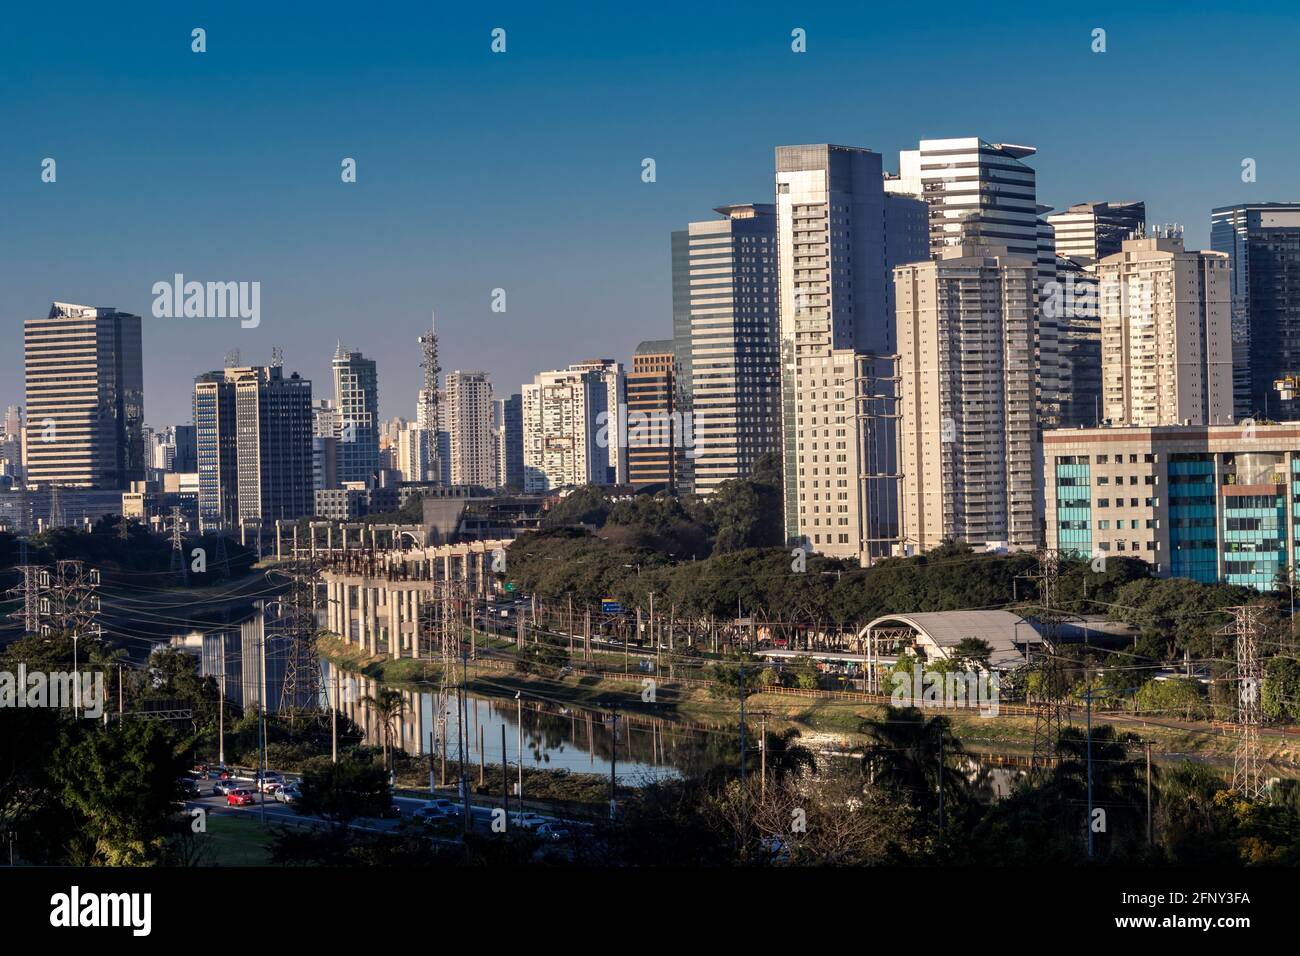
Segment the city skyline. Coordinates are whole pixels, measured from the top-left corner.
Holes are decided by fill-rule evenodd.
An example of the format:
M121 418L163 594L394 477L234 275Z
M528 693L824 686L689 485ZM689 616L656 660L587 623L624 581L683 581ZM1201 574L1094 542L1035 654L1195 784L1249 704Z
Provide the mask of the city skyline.
M506 55L491 58L488 21L415 12L401 26L301 24L266 14L253 32L239 12L200 16L210 40L203 58L189 51L190 15L167 15L125 31L107 14L87 12L71 33L16 15L23 43L5 48L12 81L1 95L15 133L0 149L5 200L25 232L8 261L12 330L59 299L143 315L147 422L175 425L192 378L238 347L245 362L268 362L274 345L306 378L327 382L332 344L366 322L384 328L366 348L381 368L380 415L413 417L420 376L411 345L437 307L446 369L486 369L505 393L543 371L595 353L629 361L637 341L671 334L670 233L724 203L771 201L771 152L783 144L829 142L870 148L896 173L898 153L925 138L974 136L1033 145L1040 200L1059 211L1081 202L1136 197L1146 201L1149 222L1184 222L1190 248L1207 249L1211 209L1241 202L1285 201L1300 195L1300 177L1283 167L1296 134L1242 109L1230 90L1188 84L1182 71L1196 50L1228 55L1248 42L1263 84L1280 70L1265 53L1282 40L1267 11L1158 21L1118 10L1025 23L1011 19L964 45L974 15L960 9L922 36L903 14L822 14L761 7L743 23L709 10L693 17L689 30L620 18L570 25L508 7L498 15L511 40ZM177 273L205 281L261 281L263 319L256 329L219 319L155 319L150 286ZM1111 114L1093 129L1056 109L1060 89L1087 82L1090 96L1119 95L1139 75L1155 98L1217 116L1214 139L1192 138L1176 115ZM971 61L1032 48L1045 64L1040 80L1016 98L945 95ZM0 353L0 401L20 404L21 366L15 349ZM70 101L87 83L112 80L104 95L141 104L139 110L100 109L93 95ZM743 132L698 144L723 108ZM718 78L717 55L744 56L745 76ZM682 92L717 81L717 99L693 108ZM321 80L317 65L340 55L351 71ZM506 128L529 131L529 149L512 149L499 135ZM788 34L795 26L807 30L808 53L792 53ZM951 63L924 58L932 44L958 50ZM357 159L357 183L340 183L339 164ZM858 90L873 78L882 93L864 108ZM1258 183L1242 183L1240 162L1257 160ZM1090 32L1107 29L1107 53L1092 53ZM45 157L58 160L57 182L40 181ZM313 107L286 125L276 118L308 100ZM645 157L656 159L656 182L641 182ZM610 87L588 88L592 62ZM497 288L506 291L506 313L491 312ZM120 147L87 151L82 144L103 139ZM218 85L230 105L210 110ZM549 85L528 99L543 72ZM756 76L766 96L750 96ZM411 115L432 117L410 129Z

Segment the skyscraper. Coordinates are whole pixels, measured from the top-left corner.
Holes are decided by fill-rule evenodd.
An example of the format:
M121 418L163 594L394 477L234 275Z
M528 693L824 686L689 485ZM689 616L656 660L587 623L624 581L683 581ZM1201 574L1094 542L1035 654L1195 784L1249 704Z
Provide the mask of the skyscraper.
M498 399L493 402L493 415L496 445L497 479L499 488L514 491L522 491L524 486L523 425L522 398L518 393L504 399Z
M204 526L234 528L245 522L265 525L268 521L301 517L313 514L313 475L311 382L294 374L285 379L280 366L262 367L233 367L200 375L195 381L194 412L198 457L200 521Z
M364 358L360 351L343 348L340 343L332 363L337 413L337 472L339 482L369 481L379 468L377 371L375 360Z
M1097 263L1103 368L1103 417L1113 424L1148 426L1188 424L1225 424L1234 421L1229 257L1219 252L1185 251L1181 236L1159 236L1125 241L1120 252Z
M1055 311L1059 330L1060 374L1061 403L1058 428L1093 427L1100 424L1102 417L1101 394L1102 365L1101 358L1101 327L1097 299L1098 280L1096 275L1080 266L1073 258L1058 257L1058 286L1041 304L1042 312Z
M1056 257L1053 225L1041 217L1049 210L1037 202L1035 170L1024 161L1037 152L1032 146L987 142L977 137L922 140L918 149L900 151L898 175L886 178L885 191L919 197L929 205L930 256L937 257L945 247L974 242L1005 248L1008 255L1036 261L1039 290L1055 279ZM1037 393L1040 404L1038 418L1049 426L1057 421L1061 402L1058 347L1059 335L1056 318L1038 313Z
M27 424L27 482L32 488L120 489L144 478L146 465L143 435L143 385L140 317L114 310L54 302L47 317L24 321Z
M455 485L472 485L491 489L497 485L496 454L492 414L492 388L487 371L457 371L447 374L445 390L450 459L450 484Z
M1042 508L1038 466L1041 460L1034 375L1037 266L1034 258L1010 256L1000 247L974 243L968 246L944 246L940 259L895 268L900 361L900 465L903 476L903 537L905 546L924 552L951 538L982 546L1034 547L1039 543Z
M1146 216L1144 201L1095 201L1077 204L1046 218L1055 230L1055 250L1057 255L1066 257L1086 268L1101 259L1122 251L1122 242L1130 238L1140 238L1144 232Z
M864 149L822 144L780 147L776 151L776 187L784 504L787 539L827 554L864 560L891 553L898 535L895 431L890 407L892 365L887 359L896 349L891 266L926 258L925 204L912 197L884 195L880 155Z
M626 382L624 369L621 363L611 359L589 359L569 366L569 370L578 372L593 371L600 373L607 388L605 418L599 420L598 444L605 448L608 461L608 475L603 484L627 484L627 450L625 438L621 432L622 413L626 407Z
M21 478L23 471L23 419L22 408L17 405L11 405L7 408L3 424L3 430L0 434L0 475L10 478Z
M757 458L780 448L780 360L777 281L776 218L774 205L750 203L717 207L720 219L695 222L672 234L675 408L691 419L691 435L682 435L682 444L690 443L690 455L679 455L677 465L684 489L706 496L725 480L748 477Z
M1260 416L1278 420L1300 419L1300 400L1291 389L1285 396L1274 389L1274 382L1300 374L1300 203L1258 203L1217 208L1212 211L1211 244L1214 251L1226 254L1231 262L1231 313L1234 368L1234 404L1237 418Z
M661 485L672 488L675 484L677 445L682 437L680 433L681 419L674 415L674 344L672 340L640 342L634 353L632 371L626 376L628 481L634 487Z
M569 486L610 483L609 450L597 440L608 408L609 389L603 369L572 369L542 372L522 388L524 447L524 490L529 493L545 492Z

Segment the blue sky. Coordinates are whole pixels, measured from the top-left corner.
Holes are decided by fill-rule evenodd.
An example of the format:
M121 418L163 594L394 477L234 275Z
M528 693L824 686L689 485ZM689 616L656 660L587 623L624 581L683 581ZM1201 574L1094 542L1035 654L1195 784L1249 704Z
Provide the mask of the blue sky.
M0 289L0 404L22 401L21 322L56 299L121 308L145 315L146 417L155 426L188 421L191 380L237 347L247 362L264 362L281 346L287 367L315 380L317 396L330 394L329 361L338 338L379 360L382 413L412 416L419 377L415 339L437 307L444 369L488 368L503 395L536 372L595 355L629 360L637 341L671 335L669 233L725 202L770 200L775 145L827 141L876 149L889 169L921 138L969 135L1036 146L1040 200L1058 207L1090 199L1144 199L1152 221L1185 223L1190 247L1208 243L1209 208L1237 201L1300 199L1297 49L1300 15L1270 3L1245 11L1201 3L1126 5L907 4L669 3L580 5L298 4L284 12L253 3L8 5L0 17ZM260 281L261 327L243 330L234 319L152 319L150 286L179 272L190 279ZM193 27L207 29L208 53L189 51ZM507 53L489 52L492 28L507 29ZM358 183L340 182L342 158L357 159ZM807 30L808 53L791 53L790 30ZM1258 182L1240 182L1242 158L1257 160ZM1094 27L1107 29L1107 53L1090 52ZM57 183L39 181L45 156L58 162ZM657 183L640 181L642 158L656 159ZM493 288L507 290L507 313L490 311Z

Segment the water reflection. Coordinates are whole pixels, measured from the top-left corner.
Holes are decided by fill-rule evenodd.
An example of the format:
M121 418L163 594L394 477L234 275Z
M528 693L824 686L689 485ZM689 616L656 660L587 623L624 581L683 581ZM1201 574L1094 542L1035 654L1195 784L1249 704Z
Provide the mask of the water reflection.
M445 719L440 719L438 697L434 692L390 687L368 677L339 671L337 689L328 663L322 663L325 692L331 700L337 692L340 710L362 730L365 743L379 748L383 743L383 720L374 704L383 689L396 690L401 696L401 710L391 718L390 745L414 756L434 755L457 764L463 751L466 766L501 763L516 764L522 747L525 768L563 770L609 776L614 745L613 722L605 712L529 699L514 700L466 695L463 732L454 691L446 706ZM704 746L703 731L653 717L619 714L616 774L621 783L634 784L679 775L695 764Z

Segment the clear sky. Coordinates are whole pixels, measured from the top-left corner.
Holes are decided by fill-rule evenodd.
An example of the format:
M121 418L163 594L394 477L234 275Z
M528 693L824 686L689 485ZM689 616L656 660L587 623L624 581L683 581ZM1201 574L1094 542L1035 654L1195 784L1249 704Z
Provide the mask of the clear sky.
M238 347L246 363L266 363L274 346L325 395L332 394L328 363L339 338L378 360L382 414L413 416L419 376L416 338L437 308L443 370L487 368L500 395L514 392L535 372L593 356L629 359L638 341L671 336L670 231L726 202L771 201L774 146L825 141L876 149L895 170L898 150L925 138L971 135L1036 146L1040 201L1059 207L1093 199L1144 199L1152 222L1184 222L1190 248L1207 244L1210 207L1233 202L1300 199L1298 95L1300 12L1285 4L1124 4L655 2L606 4L321 3L10 3L0 15L0 287L3 291L0 403L22 402L21 322L57 299L144 314L146 419L155 426L188 421L192 378ZM152 284L180 272L188 279L261 282L261 325L245 330L233 319L157 319L150 316ZM341 183L340 162L355 157L359 182ZM191 53L192 28L207 29L207 53ZM507 53L489 50L494 27L506 29ZM1258 182L1240 181L1245 156L1257 160ZM40 182L45 157L57 160L57 183ZM790 51L795 27L807 31L807 53ZM492 289L506 289L506 313L491 312ZM641 182L644 157L656 160L657 182ZM1090 51L1095 27L1106 29L1106 53Z

